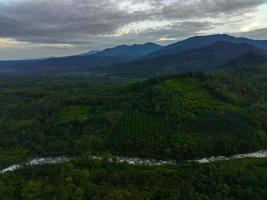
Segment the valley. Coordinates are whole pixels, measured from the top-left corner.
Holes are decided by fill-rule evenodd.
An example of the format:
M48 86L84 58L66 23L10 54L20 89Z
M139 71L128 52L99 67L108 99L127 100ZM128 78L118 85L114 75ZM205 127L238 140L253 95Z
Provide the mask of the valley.
M214 199L264 199L266 192L266 181L267 117L267 56L264 41L257 41L224 35L196 37L165 47L147 43L143 45L120 46L77 56L32 60L0 62L0 170L0 199L8 200L83 199Z

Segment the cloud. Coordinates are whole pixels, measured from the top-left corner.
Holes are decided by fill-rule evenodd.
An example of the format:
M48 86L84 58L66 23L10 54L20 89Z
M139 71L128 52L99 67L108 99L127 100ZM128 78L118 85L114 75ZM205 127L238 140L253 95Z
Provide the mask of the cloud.
M166 42L172 41L176 41L177 39L177 38L163 37L159 38L157 41L161 42L165 42L168 41Z
M8 27L0 32L0 36L12 36L24 39L28 37L39 38L43 38L58 36L73 36L77 34L89 35L108 34L115 32L122 27L134 23L139 23L145 21L150 21L159 22L163 20L188 20L195 18L211 17L217 14L225 14L250 9L264 2L261 0L237 0L233 1L225 0L192 0L187 1L183 0L179 1L153 0L122 0L118 1L112 0L7 0L5 4L1 6L0 11L1 15L0 20L1 27Z
M105 46L110 46L125 42L139 43L146 40L151 41L159 41L163 43L168 42L167 38L176 38L178 39L196 34L204 33L217 28L219 23L223 23L225 27L237 20L234 24L241 23L247 18L246 13L255 12L256 8L264 3L264 0L176 0L70 0L5 0L0 5L0 27L5 27L0 29L0 38L12 38L17 41L25 42L29 45L43 44L39 48L55 47L62 47L82 49L89 46L99 49Z
M259 29L245 32L237 33L235 35L243 37L251 38L256 39L262 40L266 40L267 32L267 28L262 28L264 29Z
M12 38L0 38L0 46L3 47L8 47L17 46L15 47L20 46L24 46L28 44L27 42L21 42L16 40Z

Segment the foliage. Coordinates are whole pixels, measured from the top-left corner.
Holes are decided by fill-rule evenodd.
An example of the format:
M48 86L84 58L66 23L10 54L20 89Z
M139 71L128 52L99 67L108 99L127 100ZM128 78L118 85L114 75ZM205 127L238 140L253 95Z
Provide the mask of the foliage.
M71 120L77 120L82 121L87 119L89 114L90 108L89 106L83 105L71 105L73 106L68 106L63 108L58 114L57 117L59 121L67 122Z
M265 95L266 95L265 81L255 83L254 73L250 72L250 79L246 79L247 75L229 70L223 73L204 74L194 73L164 76L133 84L121 86L129 80L80 77L29 78L19 77L13 81L4 77L0 80L1 96L0 134L1 158L0 166L6 166L10 163L5 160L17 160L37 155L77 155L89 151L97 153L109 152L113 154L132 156L150 157L162 159L172 159L181 160L199 158L206 156L227 155L252 151L267 147L266 123L267 115ZM8 159L3 157L8 154Z

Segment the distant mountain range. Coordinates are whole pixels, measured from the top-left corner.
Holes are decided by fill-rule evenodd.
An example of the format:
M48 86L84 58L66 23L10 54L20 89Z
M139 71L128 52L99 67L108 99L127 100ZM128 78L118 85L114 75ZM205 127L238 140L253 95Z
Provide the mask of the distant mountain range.
M222 41L234 43L245 43L250 44L262 49L267 50L267 41L265 40L253 40L245 38L239 38L224 34L219 34L215 35L203 36L198 36L192 37L187 39L167 46L158 51L154 52L147 56L148 58L161 56L168 55L173 55L181 53L192 49L199 48L206 46L218 41Z
M162 49L164 47L153 43L147 43L145 44L138 44L130 46L126 45L123 45L112 48L109 48L99 52L95 52L97 53L93 54L94 56L103 57L122 57L130 59L136 59L150 54L156 51L158 51Z
M83 54L80 55L82 56L90 56L95 54L99 52L98 50L93 50L88 52L87 52Z
M186 51L176 55L168 55L142 60L138 60L133 62L117 64L113 66L109 66L102 70L109 73L118 74L125 76L152 77L163 74L172 73L200 72L210 71L228 62L238 56L243 54L252 53L264 55L267 53L264 50L249 44L243 43L233 43L227 42L219 41L206 46Z
M56 58L16 61L4 61L0 62L0 73L47 74L55 74L85 72L118 76L147 77L151 77L162 74L173 73L181 73L195 71L203 72L223 68L224 64L229 62L235 58L245 54L253 53L254 54L265 56L267 51L267 41L259 40L253 40L245 38L238 38L227 35L212 35L208 36L196 36L164 47L156 44L150 43L134 45L130 46L124 45L106 49L102 51L92 51L76 56Z
M85 56L68 56L70 57L52 58L28 62L29 61L4 61L0 62L0 72L6 73L35 74L48 74L53 73L53 74L57 73L61 74L62 73L72 73L88 71L97 66L99 67L108 66L116 63L125 62L129 59L111 57L107 57Z

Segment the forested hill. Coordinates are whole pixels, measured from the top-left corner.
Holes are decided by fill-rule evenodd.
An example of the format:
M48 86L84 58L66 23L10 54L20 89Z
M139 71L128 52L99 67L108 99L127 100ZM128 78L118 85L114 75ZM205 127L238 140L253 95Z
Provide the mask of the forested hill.
M266 123L267 119L265 66L263 64L261 73L258 74L249 69L245 75L242 71L243 67L239 69L233 67L221 72L214 72L209 74L195 73L165 76L126 86L122 86L113 79L72 77L68 78L8 79L3 78L0 83L1 95L0 145L4 163L6 155L10 155L9 160L13 157L37 155L79 155L86 152L104 153L108 152L116 155L148 157L166 159L185 160L209 156L226 155L249 152L261 149L267 148L267 130ZM259 76L263 78L258 82Z
M265 55L252 53L248 53L235 58L229 62L224 64L223 65L218 67L218 71L223 70L226 75L226 72L230 76L241 79L254 85L255 86L260 87L262 88L260 89L265 91L265 95L266 97L267 89L267 56Z
M230 61L218 67L218 69L222 69L227 70L227 69L233 72L236 72L237 76L238 74L242 74L245 75L241 72L244 72L245 73L247 69L248 76L249 75L254 75L258 73L262 73L262 75L266 74L267 70L267 55L261 54L251 53L247 53L233 59Z
M266 108L266 103L264 99L266 89L262 90L263 84L257 87L251 82L241 76L238 79L229 72L214 75L192 74L173 76L168 76L150 80L142 84L137 84L125 93L126 99L121 103L129 113L123 117L112 137L114 147L121 153L133 152L140 156L148 156L153 154L154 156L165 155L162 157L170 157L178 159L189 159L193 157L200 157L207 154L211 155L230 154L255 148L265 147L266 143L266 122L267 117ZM123 94L123 90L118 93Z

